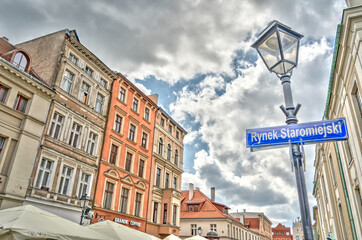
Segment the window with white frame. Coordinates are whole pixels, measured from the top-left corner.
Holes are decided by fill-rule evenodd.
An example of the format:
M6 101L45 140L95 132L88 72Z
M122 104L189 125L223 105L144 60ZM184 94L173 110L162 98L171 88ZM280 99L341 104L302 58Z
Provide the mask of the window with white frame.
M97 113L102 113L102 109L104 104L104 96L102 96L102 95L98 93L97 95L95 107L95 111L99 112Z
M23 70L24 71L27 67L28 63L28 59L26 58L25 54L21 52L17 52L15 55L14 59L13 60L12 64L21 70Z
M147 141L148 137L147 133L143 132L142 134L142 138L141 145L143 148L147 149Z
M153 215L153 223L157 223L158 221L158 203L156 202L154 202Z
M25 113L27 104L28 103L28 99L25 97L19 94L18 94L16 98L16 100L13 108L18 111L21 111L19 112Z
M179 156L178 151L179 150L175 149L175 156L174 163L177 167L178 166L178 162Z
M139 100L137 98L133 98L132 110L136 112L138 112L138 108Z
M100 85L101 85L105 88L107 88L108 83L105 79L101 78L100 81Z
M172 153L171 149L171 145L169 143L167 146L167 160L170 161L171 161L171 151Z
M217 225L215 224L210 224L210 230L213 231L217 232Z
M191 236L196 236L197 234L197 224L191 224Z
M5 139L5 138L0 136L0 155L4 147Z
M137 217L140 217L141 204L142 194L140 193L136 193L135 202L135 211L134 215Z
M92 155L95 155L97 146L98 135L91 131L90 130L88 141L87 148L86 152Z
M121 133L122 121L122 117L117 114L115 116L114 129L117 133Z
M131 153L127 152L126 154L125 169L126 171L130 172L131 170L132 161L133 155Z
M173 179L173 188L176 189L177 189L177 179L175 176Z
M5 103L5 102L9 88L5 87L4 85L0 84L0 103Z
M74 121L72 128L69 140L69 145L70 145L74 147L78 147L79 143L79 141L82 129L82 126L78 124L75 122Z
M109 162L114 165L115 165L118 152L118 146L117 146L113 144L112 143L110 151L110 155Z
M72 54L72 53L70 53L68 59L76 65L77 65L78 61L78 59L79 58L75 57L76 56Z
M61 87L65 92L70 93L71 91L72 86L74 77L74 74L73 74L67 70L64 73L63 79L61 85Z
M146 107L145 108L144 119L147 121L149 121L150 115L150 109Z
M70 193L70 187L72 182L73 168L72 168L68 166L64 165L62 170L61 175L58 191L58 193L65 195L69 195Z
M144 160L140 160L139 163L139 167L138 176L142 178L143 178L144 173L145 161Z
M163 139L161 138L160 137L159 142L158 146L159 144L158 149L158 154L162 156L163 148Z
M52 119L50 128L49 132L49 136L50 136L56 139L59 139L61 134L62 129L64 121L64 116L58 113L59 112L54 112L53 118Z
M93 77L93 73L94 71L88 66L86 66L85 71L90 77Z
M111 209L112 205L112 201L114 188L114 184L109 182L106 182L104 195L103 206L106 209Z
M360 113L362 113L362 100L358 87L356 90L355 97L357 102L358 108Z
M89 191L91 178L91 175L84 172L83 172L80 179L80 183L79 187L78 196L79 198L86 194L89 195Z
M169 188L169 178L170 174L166 172L165 175L165 187L166 189Z
M126 90L125 89L121 87L120 89L119 96L119 100L125 103L126 95Z
M38 173L38 174L35 187L38 188L45 190L49 190L51 177L53 168L54 162L48 159L44 158L42 158L39 166Z
M177 224L177 205L173 205L173 221L172 221L174 226L178 225Z
M127 213L128 198L129 193L129 189L125 188L122 188L121 194L120 211L122 213Z
M89 95L90 91L90 87L87 83L83 82L82 83L82 84L80 92L80 100L81 100L83 104L87 104L88 102Z
M132 124L130 124L129 133L128 139L134 142L135 140L135 135L136 127Z
M155 182L157 187L160 187L161 173L161 169L160 168L156 168L156 182Z

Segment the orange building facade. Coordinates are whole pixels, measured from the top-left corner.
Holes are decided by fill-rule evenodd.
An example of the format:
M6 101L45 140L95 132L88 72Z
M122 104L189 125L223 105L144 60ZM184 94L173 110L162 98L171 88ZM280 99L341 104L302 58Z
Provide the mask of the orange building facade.
M273 240L292 240L293 238L291 232L290 227L286 227L280 223L274 228L272 228L273 238Z
M130 227L142 231L146 231L147 214L149 197L152 159L152 149L154 130L155 117L157 106L151 99L144 94L128 80L119 73L120 78L113 83L112 91L105 137L102 152L97 181L97 185L94 198L94 213L95 217L91 222L96 222L102 220L110 220Z

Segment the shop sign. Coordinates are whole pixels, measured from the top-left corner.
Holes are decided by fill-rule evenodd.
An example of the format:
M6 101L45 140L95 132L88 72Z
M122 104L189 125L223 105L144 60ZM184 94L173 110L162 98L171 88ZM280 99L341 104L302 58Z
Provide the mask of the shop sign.
M130 221L126 219L116 218L114 218L114 222L123 224L128 225L140 227L141 225L141 223L140 222Z

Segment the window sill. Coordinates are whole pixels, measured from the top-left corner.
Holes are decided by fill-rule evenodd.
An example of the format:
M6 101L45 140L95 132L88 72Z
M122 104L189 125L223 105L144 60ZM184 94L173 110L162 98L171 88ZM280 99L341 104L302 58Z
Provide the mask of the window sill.
M127 139L128 141L134 145L138 144L132 140L128 138Z
M121 137L125 136L121 133L116 131L117 130L112 129L111 131L115 134Z
M139 116L140 115L139 112L138 112L131 108L130 110L135 113L135 114Z

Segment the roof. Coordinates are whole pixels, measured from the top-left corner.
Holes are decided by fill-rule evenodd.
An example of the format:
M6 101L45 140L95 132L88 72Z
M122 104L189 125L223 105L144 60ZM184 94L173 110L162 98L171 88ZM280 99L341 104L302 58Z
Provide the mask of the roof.
M193 198L189 201L189 190L182 191L181 204L181 212L180 217L181 219L190 218L223 218L232 220L237 222L241 224L238 220L234 218L230 215L222 212L223 207L230 209L226 205L218 203L212 201L205 195L199 190L193 190ZM198 204L199 206L198 212L188 212L188 206L193 204Z
M244 224L249 228L255 229L259 229L259 224L260 222L258 218L244 218Z
M274 230L281 231L290 231L290 227L286 227L280 223L274 228L272 228L272 231L276 231Z

